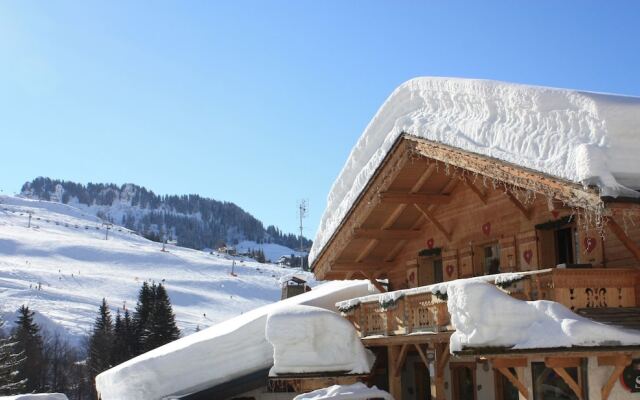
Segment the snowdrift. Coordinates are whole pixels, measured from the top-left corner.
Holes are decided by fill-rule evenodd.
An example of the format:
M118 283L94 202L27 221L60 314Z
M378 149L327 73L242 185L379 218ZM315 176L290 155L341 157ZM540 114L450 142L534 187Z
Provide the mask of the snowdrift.
M336 385L326 388L320 389L307 393L296 396L293 400L356 400L377 399L394 400L394 398L388 393L374 386L370 388L362 383L357 383L350 385Z
M512 297L490 284L479 280L460 280L446 284L447 304L453 326L455 330L450 339L450 352L459 351L466 347L510 347L516 349L614 345L640 345L640 333L599 323L577 315L561 304L550 301L521 301Z
M291 373L311 373L335 371L347 371L354 374L362 374L369 373L374 361L374 355L363 346L352 324L340 315L334 312L322 308L300 305L281 307L271 312L268 316L266 326L266 339L273 345L274 365L271 371L271 375Z
M373 291L368 281L337 281L323 284L304 294L259 308L163 346L126 362L102 373L96 377L97 389L103 400L134 399L145 399L150 400L196 392L253 372L268 368L273 365L273 349L265 337L266 316L280 307L302 304L334 310L336 301L364 295Z
M384 103L357 142L329 194L327 205L309 256L310 264L314 261L400 135L404 133L438 142L478 154L492 157L577 183L597 185L605 196L640 196L640 159L636 156L640 150L640 98L592 93L572 90L538 87L483 80L423 77L411 80L398 87Z
M40 394L27 394L8 396L0 396L0 400L68 400L67 396L63 394L57 393L42 393Z

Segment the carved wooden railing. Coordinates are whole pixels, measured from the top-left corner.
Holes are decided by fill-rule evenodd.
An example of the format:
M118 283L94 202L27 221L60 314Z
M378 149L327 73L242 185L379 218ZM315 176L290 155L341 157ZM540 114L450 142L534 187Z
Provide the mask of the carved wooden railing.
M638 295L640 271L635 269L615 268L587 269L571 269L555 268L545 273L531 276L529 280L530 284L528 289L530 293L527 297L533 300L549 300L558 302L573 310L588 308L638 307Z
M614 268L608 269L568 269L554 268L545 270L528 272L522 280L514 282L504 289L513 296L522 300L549 300L558 302L575 311L586 308L640 307L640 271L633 269ZM365 301L343 315L352 322L361 336L381 335L385 336L402 335L418 332L438 332L452 329L446 301L439 299L431 293L417 291L417 293L407 293L395 301L382 305L377 298Z

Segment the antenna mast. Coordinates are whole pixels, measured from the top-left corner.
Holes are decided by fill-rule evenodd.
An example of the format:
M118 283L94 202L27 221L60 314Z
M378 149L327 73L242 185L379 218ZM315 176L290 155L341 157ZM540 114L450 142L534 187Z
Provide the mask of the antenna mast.
M302 199L301 201L300 199L298 206L299 210L300 232L300 252L304 252L303 243L303 218L306 218L308 214L308 200L306 199Z

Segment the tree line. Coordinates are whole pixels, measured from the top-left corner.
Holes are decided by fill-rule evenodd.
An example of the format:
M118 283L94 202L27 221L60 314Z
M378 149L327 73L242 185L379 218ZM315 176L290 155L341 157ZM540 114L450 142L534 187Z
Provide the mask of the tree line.
M144 282L139 292L135 310L131 315L128 309L117 310L115 318L112 318L106 299L102 301L90 335L87 339L85 345L80 348L72 346L58 334L51 334L42 330L34 320L34 312L24 305L20 307L14 329L6 336L0 330L0 396L23 393L52 392L65 393L70 400L98 399L95 387L95 377L102 372L134 357L178 339L180 334L168 295L163 285Z
M43 177L39 177L22 185L22 194L45 200L55 200L66 204L73 199L84 205L111 206L117 201L145 211L140 214L132 211L115 222L107 211L102 217L145 235L161 240L164 235L177 240L178 245L195 249L214 248L221 242L236 243L240 240L251 240L260 243L275 243L294 249L300 249L301 239L299 235L284 233L272 224L265 229L262 222L233 203L219 201L193 194L187 195L158 195L144 187L132 184L121 185L96 183L83 184ZM312 241L302 236L302 244L305 249L310 248Z

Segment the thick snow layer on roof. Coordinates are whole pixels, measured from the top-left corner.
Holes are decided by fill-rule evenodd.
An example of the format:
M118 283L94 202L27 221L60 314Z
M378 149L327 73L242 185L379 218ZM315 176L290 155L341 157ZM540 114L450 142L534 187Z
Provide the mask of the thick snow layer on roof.
M68 400L67 396L63 394L57 393L41 393L39 394L27 394L7 396L0 396L0 400Z
M597 185L604 196L639 196L640 182L640 127L640 98L523 85L483 80L423 77L411 80L398 87L385 102L371 121L358 141L329 193L327 205L309 256L311 264L331 237L373 174L402 133L438 142L471 152L496 158L560 178L587 185Z
M274 347L274 363L271 373L272 375L292 373L310 373L336 371L346 371L353 374L365 374L369 373L374 361L374 355L363 346L353 325L347 320L336 313L322 308L302 305L292 305L274 310L268 316L266 326L266 338Z
M306 293L275 303L261 307L146 353L104 372L97 376L96 381L97 389L103 400L138 399L151 400L196 392L247 374L271 367L273 363L273 349L265 337L265 328L267 315L278 308L299 304L309 305L334 310L336 301L364 295L375 291L367 281L336 281L323 284Z
M459 351L466 347L511 347L516 349L569 347L576 346L630 345L640 345L640 333L599 323L577 315L561 304L550 301L521 301L510 296L491 284L477 280L458 280L446 284L447 302L452 324L455 330L450 339L450 352Z
M375 386L370 388L362 383L356 383L351 385L336 385L320 389L307 393L296 396L293 400L363 400L375 398L376 399L395 400L388 392L379 389Z

